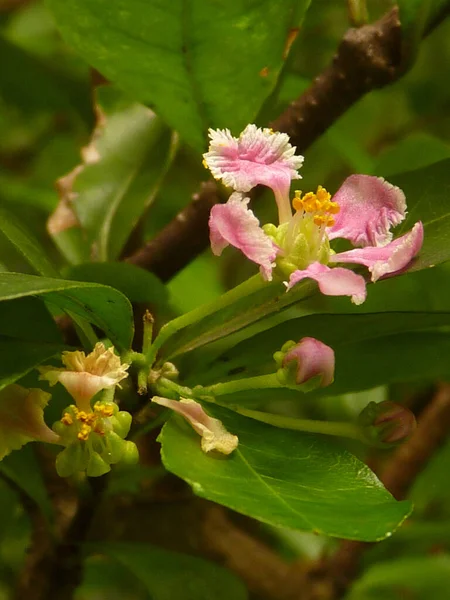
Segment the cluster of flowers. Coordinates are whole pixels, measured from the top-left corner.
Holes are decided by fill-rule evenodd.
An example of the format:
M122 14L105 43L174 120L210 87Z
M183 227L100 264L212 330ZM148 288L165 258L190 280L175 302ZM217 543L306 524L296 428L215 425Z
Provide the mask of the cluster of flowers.
M373 282L404 270L420 250L423 240L423 226L419 220L408 233L394 240L390 228L401 223L407 214L404 193L381 178L364 175L349 176L333 197L320 185L315 192L296 192L292 202L289 197L292 180L301 178L298 172L304 158L296 155L287 135L248 125L239 138L234 138L228 130L210 130L211 145L203 160L215 177L234 190L226 204L213 206L209 220L212 251L219 256L227 245L233 245L259 266L263 278L268 281L275 277L284 282L288 291L305 278L315 279L322 294L334 296L349 296L354 304L361 304L366 299L366 279L359 273L338 265L350 263L367 266ZM131 415L120 409L113 400L115 388L128 374L129 365L122 362L112 349L98 343L89 355L79 351L62 353L63 368L39 367L41 378L53 385L59 382L65 387L76 403L64 409L62 417L51 429L44 422L43 411L51 396L42 390L28 390L13 384L0 392L0 458L33 439L65 446L56 461L57 472L64 477L83 470L90 476L104 475L114 463L138 461L136 444L126 440L131 424ZM283 385L304 389L332 384L335 360L333 349L315 338L304 338L298 342L287 342L274 356L278 381ZM202 449L230 454L238 445L238 438L226 430L221 421L208 415L194 398L172 399L155 395L153 401L182 415L200 436ZM367 408L360 423L378 432L381 427L386 442L395 442L413 429L413 423L409 415L390 402ZM265 185L273 190L278 208L279 223L261 225L248 206L249 198L244 195L257 185ZM348 239L356 248L335 254L329 243L336 238ZM163 378L163 368L158 375Z
M132 463L138 461L138 452L134 443L126 440L131 424L131 415L125 411L120 411L118 405L111 400L100 400L91 405L94 398L104 390L113 391L127 375L128 364L123 364L112 348L106 349L102 343L98 343L90 354L79 351L64 352L62 358L64 368L49 366L38 367L42 378L52 386L59 382L65 387L76 403L64 409L61 420L56 422L51 430L45 423L43 411L52 396L40 389L26 389L18 385L7 386L0 394L0 412L1 432L0 459L12 450L17 449L29 441L36 440L64 446L64 450L56 458L56 468L59 475L66 477L82 471L91 476L100 476L110 471L111 465L120 462Z

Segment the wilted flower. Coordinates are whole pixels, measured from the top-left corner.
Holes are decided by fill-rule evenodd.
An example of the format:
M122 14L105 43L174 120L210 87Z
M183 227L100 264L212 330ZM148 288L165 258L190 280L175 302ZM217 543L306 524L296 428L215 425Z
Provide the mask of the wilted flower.
M92 410L87 411L79 410L74 404L66 408L61 419L53 425L53 429L60 435L60 443L66 447L58 456L56 462L56 468L59 475L65 477L80 471L86 471L88 476L100 476L110 471L110 465L123 460L125 454L128 460L131 452L137 460L138 456L135 444L124 439L128 434L132 419L131 415L125 411L119 411L119 407L113 402L96 402Z
M218 256L229 243L238 248L251 260L260 265L263 278L271 280L273 268L287 283L288 290L305 278L315 279L322 293L329 295L348 295L356 305L362 303L366 296L366 282L362 276L346 268L333 266L340 263L362 264L370 269L372 281L404 269L419 251L423 242L423 224L419 222L406 234L392 241L391 228L404 220L406 212L405 196L401 190L378 177L363 175L353 175L347 178L333 198L322 186L302 196L302 192L296 192L293 202L294 215L290 207L288 178L298 178L292 156L293 148L285 141L290 148L286 165L279 156L283 169L283 186L276 186L276 170L271 163L266 164L261 157L272 156L272 137L282 135L248 126L243 134L251 127L257 152L241 152L236 140L223 132L211 133L212 144L204 159L213 173L237 190L225 205L217 205L212 208L210 218L211 243L213 252ZM268 224L261 228L258 220L248 206L249 199L236 192L249 191L251 182L264 184L274 189L280 216L279 225ZM346 238L358 248L336 254L331 250L329 241L337 238ZM254 180L247 174L255 172Z
M310 337L306 337L301 339L298 343L291 341L285 343L279 352L274 355L275 360L281 368L283 379L287 374L292 373L296 384L301 385L313 379L317 379L317 387L324 387L329 385L334 381L335 358L333 349L317 339Z
M62 355L62 361L66 368L58 368L50 366L44 366L38 367L41 374L40 379L47 380L52 386L59 382L63 385L75 400L79 409L90 412L90 400L101 390L115 387L122 380L128 376L127 370L130 365L121 363L120 357L115 354L112 347L106 349L103 343L97 343L93 351L86 356L83 351L65 351Z
M204 452L217 451L227 455L231 453L238 445L238 437L228 432L220 420L209 416L203 409L201 405L193 400L182 398L178 401L169 399L162 397L154 396L151 401L173 410L185 418L193 428L201 437L201 447Z
M39 389L27 389L13 383L0 391L0 460L12 451L20 448L30 441L40 441L50 443L60 443L60 437L45 424L43 411L51 397L49 394Z

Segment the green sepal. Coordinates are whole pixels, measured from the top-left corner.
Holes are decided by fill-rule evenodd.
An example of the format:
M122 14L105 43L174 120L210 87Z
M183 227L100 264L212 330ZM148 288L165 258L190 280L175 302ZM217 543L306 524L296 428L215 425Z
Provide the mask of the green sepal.
M111 470L110 465L96 452L92 452L90 456L86 471L86 474L91 477L97 477L105 474Z

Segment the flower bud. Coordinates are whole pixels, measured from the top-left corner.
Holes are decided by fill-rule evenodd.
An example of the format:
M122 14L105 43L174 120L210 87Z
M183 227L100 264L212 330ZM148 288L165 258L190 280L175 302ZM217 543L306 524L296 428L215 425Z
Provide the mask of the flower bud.
M294 385L298 386L309 382L308 390L317 387L324 387L330 385L334 379L334 372L335 362L334 351L328 346L320 341L310 337L305 337L297 343L290 341L285 343L279 352L274 353L274 358L279 368L277 375L281 383L288 385Z
M138 463L139 459L139 452L137 447L135 443L131 441L125 440L124 445L123 456L122 454L121 464L130 466Z
M416 427L416 420L414 414L406 407L390 401L384 401L379 403L371 402L366 407L361 413L358 420L363 429L366 436L369 440L381 446L391 446L405 441L414 431Z

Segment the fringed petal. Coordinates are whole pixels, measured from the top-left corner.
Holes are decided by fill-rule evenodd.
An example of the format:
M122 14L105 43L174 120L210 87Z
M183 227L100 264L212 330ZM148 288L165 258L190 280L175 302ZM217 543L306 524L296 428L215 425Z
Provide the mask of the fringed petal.
M331 257L330 261L334 263L352 263L365 265L371 273L371 279L374 282L384 276L399 272L406 268L422 247L424 232L422 222L417 222L411 230L406 234L396 239L387 245L382 247L370 247L360 248L337 254Z
M383 246L389 243L392 238L391 228L399 224L405 218L406 210L405 196L402 190L379 177L364 175L352 175L346 179L332 199L339 204L340 211L335 217L335 223L328 231L328 239L343 238L350 240L355 246L363 247L368 246Z

